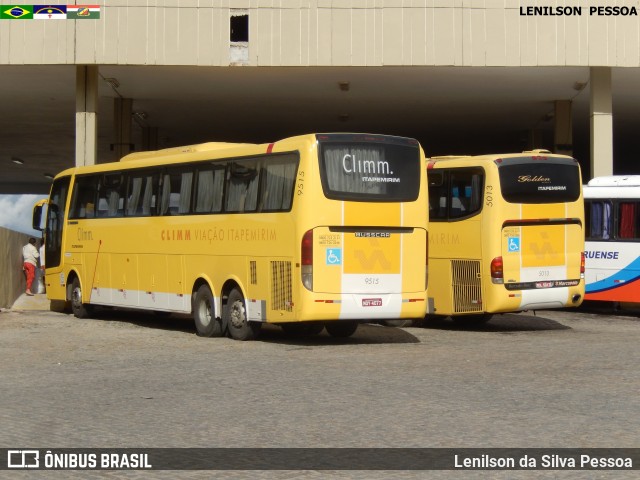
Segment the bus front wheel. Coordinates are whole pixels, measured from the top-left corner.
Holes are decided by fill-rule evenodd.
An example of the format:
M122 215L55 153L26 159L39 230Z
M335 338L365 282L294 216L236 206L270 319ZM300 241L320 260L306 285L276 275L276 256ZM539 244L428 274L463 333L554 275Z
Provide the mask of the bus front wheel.
M82 292L80 283L79 279L75 277L72 282L70 289L70 298L72 311L75 317L80 318L88 318L91 313L91 306L82 302Z
M354 334L358 327L358 323L354 321L334 321L325 323L325 327L330 336L340 338L344 338L349 337Z
M207 285L202 285L197 291L193 299L193 304L192 308L194 321L198 335L205 337L219 337L223 335L223 330L221 320L215 317L215 311L213 294Z
M247 321L244 299L241 293L235 288L229 293L224 310L224 323L227 327L229 334L233 339L242 341L255 339L259 334L261 326L259 322Z

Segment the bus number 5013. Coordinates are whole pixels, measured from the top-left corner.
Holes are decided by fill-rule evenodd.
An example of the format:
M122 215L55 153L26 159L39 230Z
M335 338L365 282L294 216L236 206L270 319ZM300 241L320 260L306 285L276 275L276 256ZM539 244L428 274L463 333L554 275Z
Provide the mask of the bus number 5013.
M486 185L485 190L485 202L488 207L492 207L493 205L493 186L489 185Z

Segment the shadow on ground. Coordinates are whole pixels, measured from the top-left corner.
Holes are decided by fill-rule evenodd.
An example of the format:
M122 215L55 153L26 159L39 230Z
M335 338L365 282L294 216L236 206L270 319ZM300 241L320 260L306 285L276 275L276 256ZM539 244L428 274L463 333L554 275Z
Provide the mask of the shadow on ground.
M428 318L420 322L417 326L430 329L447 330L458 330L484 332L508 333L532 331L570 330L571 328L556 321L545 317L543 312L535 314L495 314L490 321L483 324L469 325L456 322L449 317Z

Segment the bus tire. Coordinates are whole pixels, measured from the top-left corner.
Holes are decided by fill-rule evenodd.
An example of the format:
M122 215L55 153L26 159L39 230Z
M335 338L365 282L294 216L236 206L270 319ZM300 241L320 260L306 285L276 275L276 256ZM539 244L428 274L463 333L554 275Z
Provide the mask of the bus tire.
M481 325L487 323L492 319L493 315L486 313L484 314L479 314L475 315L471 314L467 315L461 315L457 316L455 315L451 317L454 322L460 325L467 326Z
M230 337L236 340L244 341L256 339L261 329L261 323L247 320L245 304L243 296L238 289L233 288L229 294L224 309L223 322L227 327Z
M219 337L223 335L224 331L222 325L221 319L215 316L215 304L213 295L208 285L201 285L193 298L192 308L194 321L198 335L204 337Z
M83 319L84 318L89 318L92 312L92 307L88 304L82 303L82 291L79 279L75 276L70 287L69 295L71 306L72 311L75 317Z
M354 334L358 327L358 323L354 321L333 321L325 323L325 327L330 336L338 338L344 338L349 337Z

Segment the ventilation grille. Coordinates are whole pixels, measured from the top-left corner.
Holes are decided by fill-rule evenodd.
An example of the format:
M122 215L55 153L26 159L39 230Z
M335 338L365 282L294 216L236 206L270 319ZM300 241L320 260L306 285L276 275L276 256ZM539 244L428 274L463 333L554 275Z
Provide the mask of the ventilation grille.
M257 272L256 261L250 261L250 282L253 286L257 284Z
M453 301L455 313L464 313L483 312L480 271L480 262L467 260L452 260L451 264L452 272Z
M271 300L272 310L283 310L288 312L292 312L292 292L291 269L291 262L281 261L271 261Z

